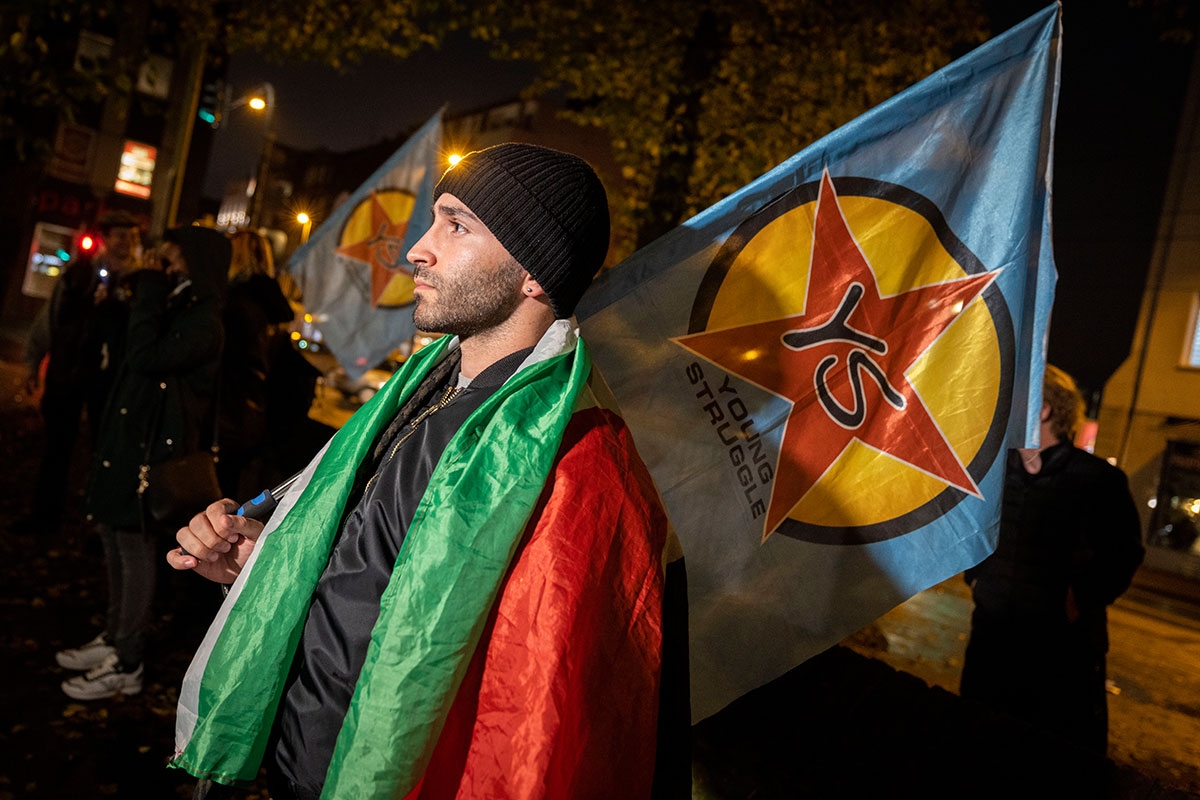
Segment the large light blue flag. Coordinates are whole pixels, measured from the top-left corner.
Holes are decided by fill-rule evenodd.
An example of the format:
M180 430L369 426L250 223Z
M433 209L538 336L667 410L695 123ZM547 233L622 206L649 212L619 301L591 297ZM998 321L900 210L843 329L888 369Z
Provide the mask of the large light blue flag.
M807 148L758 180L690 220L598 279L577 310L580 325L661 491L688 561L693 719L700 720L844 638L914 594L981 561L995 546L1006 449L1036 437L1045 340L1055 278L1050 239L1051 148L1059 78L1060 8L1052 6Z
M429 227L433 188L441 174L442 111L437 112L322 223L306 245L294 252L288 266L300 286L306 312L313 316L331 352L353 379L376 365L413 334L413 280L406 254Z

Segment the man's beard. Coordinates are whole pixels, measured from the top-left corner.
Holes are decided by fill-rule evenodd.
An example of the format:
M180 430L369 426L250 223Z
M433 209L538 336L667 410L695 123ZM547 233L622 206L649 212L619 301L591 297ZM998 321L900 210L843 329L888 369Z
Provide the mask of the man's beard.
M519 289L526 270L515 260L511 258L492 273L479 268L477 262L468 263L451 275L445 272L435 279L418 266L414 271L414 278L419 277L436 289L436 298L424 302L418 297L413 315L414 323L419 330L454 335L465 338L496 327L508 319L521 301Z

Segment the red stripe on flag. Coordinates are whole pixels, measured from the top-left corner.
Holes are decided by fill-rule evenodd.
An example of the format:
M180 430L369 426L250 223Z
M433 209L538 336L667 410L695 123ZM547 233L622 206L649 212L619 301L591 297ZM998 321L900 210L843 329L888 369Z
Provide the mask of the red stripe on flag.
M668 525L648 472L638 457L622 420L607 410L592 408L575 414L567 427L559 457L537 508L482 641L457 697L421 786L408 796L428 800L439 798L648 798L653 777L662 637L663 550Z

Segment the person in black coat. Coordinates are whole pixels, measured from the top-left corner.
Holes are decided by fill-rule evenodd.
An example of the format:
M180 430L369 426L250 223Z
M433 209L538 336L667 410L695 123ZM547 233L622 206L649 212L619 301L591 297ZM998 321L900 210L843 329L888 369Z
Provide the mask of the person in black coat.
M1123 471L1072 444L1083 418L1083 401L1072 378L1049 364L1045 370L1040 448L1011 450L1008 459L999 536L995 552L964 575L973 592L974 607L959 694L1064 736L1084 750L1104 758L1107 747L1106 653L1108 649L1107 608L1127 589L1144 556L1139 517Z
M87 518L95 523L104 549L108 579L107 629L88 644L56 653L56 661L65 668L88 671L62 683L63 691L74 699L88 700L141 691L145 635L155 594L159 545L166 532L145 515L139 491L142 464L158 464L210 446L214 430L213 404L223 338L221 315L231 248L227 236L209 228L187 227L167 231L157 252L147 258L147 267L129 276L131 303L124 355L99 431L86 504Z

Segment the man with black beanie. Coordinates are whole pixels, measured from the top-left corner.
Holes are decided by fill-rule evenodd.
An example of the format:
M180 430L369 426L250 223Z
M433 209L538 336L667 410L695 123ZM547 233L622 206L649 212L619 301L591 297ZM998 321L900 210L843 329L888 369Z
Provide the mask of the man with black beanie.
M237 514L234 500L216 502L179 531L169 564L233 586L189 672L180 695L175 764L202 778L197 797L211 785L252 782L265 760L272 798L611 797L690 796L690 767L677 744L688 737L686 707L659 714L660 695L686 698L686 665L663 642L678 640L677 622L663 623L667 566L679 553L654 485L621 418L610 409L570 315L604 260L610 234L605 190L589 164L574 156L534 145L510 143L471 153L445 173L434 192L433 226L410 251L418 328L449 334L411 357L388 385L344 426L289 490L266 525ZM673 726L675 747L659 748L660 730ZM655 761L670 752L672 768Z

